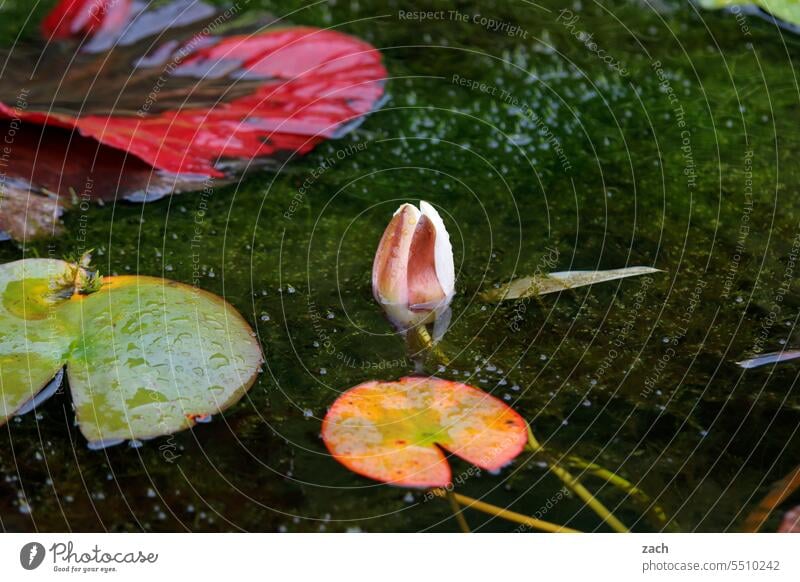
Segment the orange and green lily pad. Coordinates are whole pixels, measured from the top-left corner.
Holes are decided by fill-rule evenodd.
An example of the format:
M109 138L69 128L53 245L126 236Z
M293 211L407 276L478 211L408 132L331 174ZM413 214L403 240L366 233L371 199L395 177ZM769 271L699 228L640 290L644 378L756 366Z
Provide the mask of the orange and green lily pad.
M393 382L372 381L361 384L342 394L331 407L323 422L322 437L332 456L355 473L393 485L424 488L445 486L451 483L451 470L446 453L450 453L486 470L498 470L513 460L523 449L527 441L527 424L519 414L499 400L477 388L464 384L437 378L405 377Z
M235 309L218 296L173 281L143 276L104 277L90 295L80 292L87 274L80 267L64 261L48 259L28 259L0 266L0 426L34 398L65 367L80 429L92 446L160 436L191 427L199 419L221 411L236 403L254 383L264 356L251 328Z

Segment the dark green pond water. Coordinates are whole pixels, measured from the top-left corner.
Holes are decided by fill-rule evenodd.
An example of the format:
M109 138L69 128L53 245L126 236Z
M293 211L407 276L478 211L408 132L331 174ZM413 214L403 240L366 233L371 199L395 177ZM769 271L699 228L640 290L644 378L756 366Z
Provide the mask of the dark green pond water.
M251 173L240 185L138 205L107 205L65 215L66 236L26 246L0 242L0 261L96 248L95 261L103 273L158 275L189 283L199 268L200 286L226 297L258 330L269 364L245 399L209 424L134 448L123 446L92 453L74 425L69 393L56 394L42 409L0 428L0 527L5 530L214 531L458 531L447 503L357 477L328 456L320 437L321 418L341 391L369 378L392 379L412 371L403 346L371 299L370 272L374 250L391 213L402 202L423 198L441 206L454 243L458 276L453 325L440 346L454 362L437 375L474 384L513 404L552 452L590 458L638 484L686 531L734 531L768 487L800 462L798 364L743 370L733 363L755 352L800 344L796 328L800 305L793 254L800 246L798 84L795 61L800 57L800 40L763 21L698 10L679 0L576 2L565 15L563 2L456 2L431 7L458 12L421 22L405 18L406 3L369 0L312 5L253 0L246 9L289 13L294 23L331 26L366 39L382 50L390 76L387 104L347 138L325 144L277 173ZM485 306L476 293L513 277L531 274L555 256L557 270L652 265L667 271L654 277L608 283L527 302ZM562 484L525 453L498 475L472 475L469 465L453 460L454 475L469 474L457 491L529 515L551 504ZM632 529L649 532L657 527L621 492L587 476L586 485ZM569 496L545 512L545 519L589 531L608 531L595 515ZM9 46L30 14L28 0L0 1L0 39ZM512 531L515 525L468 511L473 530ZM29 36L48 6L41 6L24 28ZM593 35L594 49L577 37L582 30ZM483 17L508 25L496 30Z

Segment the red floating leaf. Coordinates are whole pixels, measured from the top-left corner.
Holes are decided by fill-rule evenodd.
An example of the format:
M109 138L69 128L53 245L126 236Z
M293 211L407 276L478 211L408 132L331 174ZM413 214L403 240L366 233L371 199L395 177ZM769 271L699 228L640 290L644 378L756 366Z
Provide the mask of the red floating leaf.
M118 29L127 19L131 9L131 0L64 0L50 12L42 23L42 33L45 38L56 40L66 39L96 33L102 28L109 30Z
M276 165L294 154L305 154L322 140L340 136L354 127L383 97L386 73L377 50L369 44L339 32L308 27L238 27L230 20L236 11L223 12L195 0L179 0L153 7L136 0L63 0L43 23L44 35L68 41L35 47L16 47L8 54L0 88L0 116L16 126L52 126L66 131L54 134L62 158L45 155L44 168L31 169L26 161L45 150L34 129L26 128L32 139L14 139L4 157L5 173L18 189L54 198L67 207L70 190L59 181L54 190L40 180L42 173L54 175L68 166L81 176L79 192L98 164L112 167L117 177L99 197L147 200L172 192L204 188L208 178L223 183L252 166ZM146 169L130 177L124 156L105 163L111 150L127 153ZM85 143L79 156L71 148L76 138L88 138L96 150L87 160ZM35 235L37 223L33 222L22 234ZM0 229L9 230L8 220L0 219ZM19 238L19 228L11 232Z
M444 452L449 452L483 469L497 470L509 463L521 452L527 441L527 424L521 416L499 400L472 386L436 378L405 377L395 382L369 381L350 389L337 399L323 421L322 437L331 454L350 470L370 478L396 485L421 488L445 486L451 482L451 471Z

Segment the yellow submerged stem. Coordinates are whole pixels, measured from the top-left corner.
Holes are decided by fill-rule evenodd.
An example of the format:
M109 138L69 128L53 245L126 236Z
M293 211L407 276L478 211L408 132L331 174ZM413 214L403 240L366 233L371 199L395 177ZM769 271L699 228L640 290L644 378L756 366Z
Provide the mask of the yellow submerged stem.
M582 533L577 530L542 520L534 518L515 512L508 510L459 494L446 491L442 489L436 489L432 491L436 496L445 497L451 494L453 501L462 506L489 514L499 518L526 526L530 528L553 533Z
M471 533L471 531L462 510L457 501L454 494L451 490L445 490L445 496L448 502L461 531L464 533Z
M622 477L603 467L575 456L570 456L567 461L570 465L586 471L616 487L633 497L642 505L648 508L648 512L661 524L668 526L672 523L666 512L661 506L654 504L649 496L641 489Z
M573 476L556 462L551 460L548 464L548 469L555 475L576 495L606 523L615 531L621 533L628 533L629 529L619 520L598 500ZM543 452L543 448L533 434L529 426L528 431L528 443L531 450L535 453Z

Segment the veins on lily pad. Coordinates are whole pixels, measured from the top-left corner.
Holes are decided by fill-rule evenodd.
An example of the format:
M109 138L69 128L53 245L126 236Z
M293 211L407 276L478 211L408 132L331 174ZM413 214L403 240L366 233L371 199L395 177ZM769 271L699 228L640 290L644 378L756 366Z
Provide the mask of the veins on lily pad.
M27 259L0 266L0 425L12 416L42 402L42 394L53 393L65 366L78 424L92 449L129 440L147 439L182 430L235 404L254 383L264 358L253 331L233 307L213 294L169 280L143 276L95 277L82 264L50 259Z

